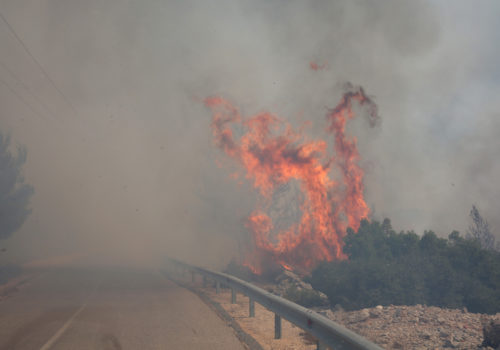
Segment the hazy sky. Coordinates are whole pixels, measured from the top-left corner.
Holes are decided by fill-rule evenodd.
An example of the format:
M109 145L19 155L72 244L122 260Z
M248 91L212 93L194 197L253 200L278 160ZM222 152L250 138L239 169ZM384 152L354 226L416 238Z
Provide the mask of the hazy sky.
M471 206L475 203L497 233L500 229L498 210L500 206L500 138L500 43L500 4L496 1L288 1L256 1L2 0L0 11L53 81L53 85L10 32L5 22L0 21L0 131L11 134L13 143L27 146L28 156L24 172L27 182L33 185L32 214L20 231L2 245L9 247L4 259L27 259L81 252L115 254L140 261L170 253L190 252L201 260L201 252L210 251L222 262L222 252L237 251L238 241L245 234L244 219L253 207L255 195L246 184L239 185L229 177L229 169L217 167L216 160L224 159L213 145L209 111L200 103L203 97L219 94L228 98L246 114L268 110L296 123L311 120L313 137L323 137L326 109L337 105L344 81L363 86L378 104L383 124L374 132L354 123L350 131L358 137L363 163L367 168L366 197L375 218L390 217L396 229L433 229L443 236L455 229L465 232ZM309 68L311 60L328 66L316 72Z

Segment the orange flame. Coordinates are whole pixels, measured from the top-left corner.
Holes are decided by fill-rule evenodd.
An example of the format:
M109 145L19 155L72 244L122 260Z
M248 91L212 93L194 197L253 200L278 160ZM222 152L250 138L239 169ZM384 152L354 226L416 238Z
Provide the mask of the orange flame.
M302 271L310 271L318 262L347 258L342 251L343 241L347 227L357 230L361 219L368 217L370 211L364 199L363 171L359 164L359 155L355 138L350 138L346 135L345 128L347 120L355 117L352 108L352 100L369 107L369 120L372 127L378 119L376 107L372 100L366 96L362 88L355 89L349 85L350 92L345 93L339 104L326 115L329 125L327 129L335 138L334 147L336 158L327 155L327 142L322 140L311 141L296 131L286 122L274 115L266 112L247 118L241 116L238 110L232 104L220 97L212 97L205 99L205 105L211 109L213 115L212 126L215 143L227 155L242 164L246 171L246 177L268 202L277 187L296 179L305 197L300 206L302 216L299 222L279 232L274 232L273 220L260 208L254 211L247 220L247 226L252 233L254 248L243 264L260 274L269 259L287 269ZM339 168L343 183L338 183L330 177L333 168ZM244 131L242 137L236 138L233 134L233 125L241 126Z
M324 70L328 68L327 63L324 63L320 64L316 62L312 61L308 63L310 64L309 65L310 69L315 71Z

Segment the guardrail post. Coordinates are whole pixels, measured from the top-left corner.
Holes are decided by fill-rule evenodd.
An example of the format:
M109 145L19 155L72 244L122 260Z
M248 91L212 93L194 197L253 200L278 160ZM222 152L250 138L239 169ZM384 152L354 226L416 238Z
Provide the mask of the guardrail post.
M215 282L216 294L219 294L220 290L220 282L218 281Z
M281 339L282 333L281 320L281 316L275 313L275 339Z
M234 304L236 303L236 291L233 287L231 290L231 303Z
M255 317L255 305L254 300L249 297L249 317Z
M323 350L340 347L344 348L364 350L382 350L382 348L357 334L311 311L289 302L258 287L232 276L225 274L182 263L178 263L178 270L184 277L180 279L183 281L189 280L189 273L191 273L191 278L195 283L197 273L203 277L206 276L207 283L211 283L215 282L216 292L220 292L220 288L227 288L231 289L231 303L236 304L236 294L238 291L249 298L249 312L251 318L255 315L255 301L275 314L275 330L274 339L282 339L282 325L281 318L283 317L297 326L306 332L311 332L311 336L315 338L316 349ZM313 325L319 325L314 328Z
M207 280L206 276L203 276L203 287L205 288L207 285Z

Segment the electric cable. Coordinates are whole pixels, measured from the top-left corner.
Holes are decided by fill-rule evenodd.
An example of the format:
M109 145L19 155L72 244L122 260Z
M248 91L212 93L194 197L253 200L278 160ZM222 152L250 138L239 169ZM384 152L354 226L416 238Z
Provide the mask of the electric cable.
M0 17L7 26L9 30L16 40L18 41L25 51L35 63L42 72L46 78L59 94L71 109L76 116L78 116L78 112L76 110L65 95L57 86L53 80L37 59L35 57L28 48L27 46L19 36L14 29L6 19L0 11Z
M1 83L6 86L9 91L13 94L27 107L35 114L41 119L45 121L46 122L48 122L46 118L32 106L28 103L26 99L14 89L4 80L0 77L0 83Z
M4 62L0 60L0 66L2 66L13 78L20 85L29 93L32 98L36 100L39 104L43 106L48 113L57 121L58 118L55 117L55 114L46 103L41 100L32 90L29 86L28 86L19 78L15 72L8 67ZM7 84L3 80L4 85ZM11 90L14 88L10 88Z

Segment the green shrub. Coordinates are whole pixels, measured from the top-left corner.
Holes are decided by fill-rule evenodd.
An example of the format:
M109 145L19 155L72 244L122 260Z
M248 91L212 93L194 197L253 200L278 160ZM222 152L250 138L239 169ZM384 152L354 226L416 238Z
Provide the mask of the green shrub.
M344 252L349 256L349 260L322 263L314 269L308 281L316 289L326 294L332 305L340 304L348 310L384 305L405 305L422 304L452 308L466 307L471 312L495 313L500 311L500 252L483 249L477 241L462 238L458 232L452 232L448 239L440 238L432 231L427 231L420 237L413 232L403 232L397 233L391 229L390 221L386 219L383 223L362 221L357 233L349 229L345 239Z

